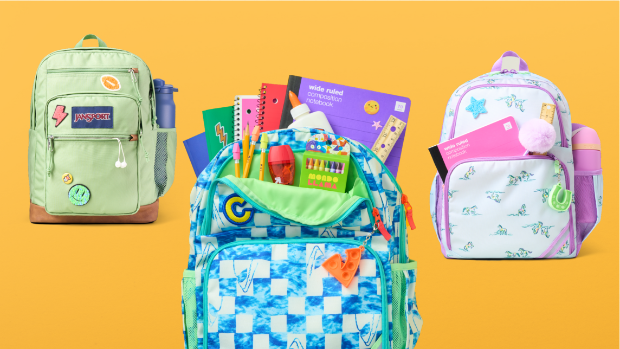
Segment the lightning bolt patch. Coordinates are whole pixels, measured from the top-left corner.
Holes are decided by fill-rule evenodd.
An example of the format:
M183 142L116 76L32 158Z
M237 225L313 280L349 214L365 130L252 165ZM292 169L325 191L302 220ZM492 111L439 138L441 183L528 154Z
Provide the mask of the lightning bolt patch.
M64 113L65 107L66 106L58 105L57 105L54 113L52 117L52 119L55 119L56 121L55 127L58 127L61 122L65 119L68 114L69 113Z
M225 131L224 127L221 126L221 123L217 123L215 126L215 130L216 134L219 138L221 143L225 146L227 145L227 134Z

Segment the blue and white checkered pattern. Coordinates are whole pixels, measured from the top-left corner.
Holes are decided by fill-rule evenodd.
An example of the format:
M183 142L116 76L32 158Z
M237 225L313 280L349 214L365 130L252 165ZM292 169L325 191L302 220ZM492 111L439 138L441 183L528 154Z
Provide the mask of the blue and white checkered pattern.
M215 184L219 171L232 156L232 144L222 149L201 174L191 194L190 229L191 252L187 269L195 271L197 327L197 346L188 349L217 348L227 349L236 348L369 348L380 337L384 345L391 348L391 263L399 263L401 237L406 240L406 229L401 217L401 193L383 165L371 154L369 149L349 139L352 160L357 162L370 191L373 206L378 209L385 226L392 237L388 242L378 232L373 234L367 245L377 254L378 260L366 249L354 280L346 289L320 266L327 257L360 245L328 240L334 238L355 240L362 244L367 234L373 232L366 204L361 205L336 226L324 228L295 225L271 216L257 207L255 216L247 225L233 226L221 221L217 227L217 200L228 194L231 189L222 183ZM416 270L411 270L407 285L407 349L414 348L422 322L417 310L414 290ZM288 144L295 150L304 148L307 140L319 131L306 129L269 131L269 146ZM214 219L209 235L200 235L205 219ZM380 266L385 273L384 287L388 291L381 296ZM209 191L215 191L214 204L208 207ZM386 320L390 332L383 336L382 326ZM406 247L402 252L408 260ZM317 237L326 242L316 242ZM389 316L382 317L382 310ZM312 242L303 241L312 238Z

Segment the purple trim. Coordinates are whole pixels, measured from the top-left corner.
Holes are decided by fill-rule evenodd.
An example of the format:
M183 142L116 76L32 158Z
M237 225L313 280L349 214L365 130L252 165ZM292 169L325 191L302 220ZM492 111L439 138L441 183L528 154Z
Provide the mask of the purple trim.
M443 191L440 182L441 178L438 174L437 176L436 189L436 218L437 234L440 242L440 244L442 240L441 237L441 216L443 211L442 209L443 205L441 205L441 201L443 198Z
M598 170L592 171L583 171L575 170L574 173L575 176L591 176L598 175L602 174L602 169Z
M493 72L502 70L501 69L503 57L516 57L520 59L520 63L519 68L520 71L529 71L527 63L516 53L513 51L506 51L494 64L491 71Z
M570 179L566 165L552 154L548 154L547 156L541 155L531 155L508 157L485 157L473 158L462 160L454 164L450 169L447 175L443 190L443 198L444 203L443 208L445 211L445 227L449 227L449 205L447 193L449 190L450 178L452 173L455 168L464 163L471 162L494 161L496 162L501 161L535 160L537 159L558 160L564 171L564 176L567 190L570 190ZM574 235L572 209L569 208L570 244L570 253L574 252ZM451 244L451 239L448 229L445 234L448 250L452 251Z
M480 88L485 87L512 87L529 88L538 89L543 91L547 93L556 106L556 112L558 116L558 121L560 129L561 139L561 147L567 147L567 142L564 130L562 117L561 112L559 106L557 102L550 92L543 88L533 85L509 84L483 84L478 86L469 87L460 97L458 101L455 109L455 113L448 141L449 140L454 138L455 131L459 108L461 102L463 98L469 91Z
M553 241L550 245L538 258L550 258L554 256L559 250L563 244L559 246L555 252L551 255L547 257L544 257L554 248L552 247L557 246L558 242L565 238L567 228L571 222L564 227L564 228L558 236Z
M574 123L572 123L572 132L573 132L581 128L586 127L585 125Z

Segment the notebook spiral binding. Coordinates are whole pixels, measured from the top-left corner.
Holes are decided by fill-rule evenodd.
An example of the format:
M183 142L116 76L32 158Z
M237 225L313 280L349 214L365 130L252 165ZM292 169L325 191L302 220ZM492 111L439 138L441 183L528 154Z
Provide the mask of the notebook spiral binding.
M238 97L236 97L234 103L233 115L234 129L234 139L242 139L242 130L243 126L240 124L242 124L241 103L241 99Z
M259 90L258 98L258 102L256 111L257 111L256 123L260 128L261 131L263 131L264 125L265 112L266 92L267 87L268 86L264 85Z

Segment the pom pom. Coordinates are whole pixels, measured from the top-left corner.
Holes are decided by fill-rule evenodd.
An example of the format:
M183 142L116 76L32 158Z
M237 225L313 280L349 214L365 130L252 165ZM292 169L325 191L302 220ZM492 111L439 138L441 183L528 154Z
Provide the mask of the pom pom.
M541 119L532 119L524 124L519 131L519 141L529 152L544 153L550 150L554 145L556 137L556 133L554 127L546 121Z

